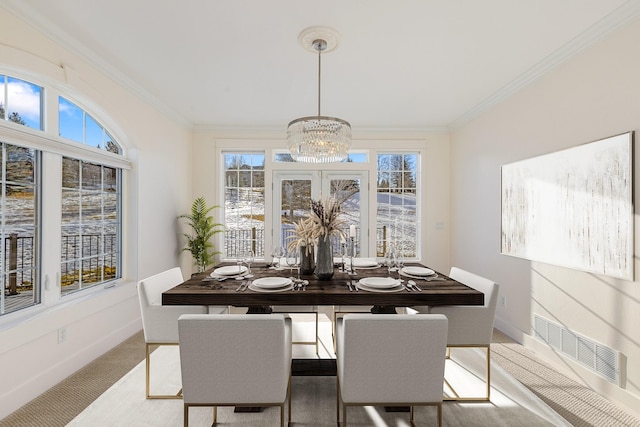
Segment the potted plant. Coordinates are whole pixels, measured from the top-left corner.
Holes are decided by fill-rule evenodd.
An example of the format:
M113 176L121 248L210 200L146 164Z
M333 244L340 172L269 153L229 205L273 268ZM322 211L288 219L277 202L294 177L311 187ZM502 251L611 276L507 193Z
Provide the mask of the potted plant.
M191 234L183 233L187 240L187 245L181 251L188 251L192 254L194 261L198 268L198 272L203 272L212 263L214 255L222 253L214 250L214 245L210 240L214 235L224 231L224 225L214 222L214 217L209 213L220 206L208 206L203 197L199 197L194 200L191 209L191 213L186 215L182 215L178 218L185 219L192 230Z

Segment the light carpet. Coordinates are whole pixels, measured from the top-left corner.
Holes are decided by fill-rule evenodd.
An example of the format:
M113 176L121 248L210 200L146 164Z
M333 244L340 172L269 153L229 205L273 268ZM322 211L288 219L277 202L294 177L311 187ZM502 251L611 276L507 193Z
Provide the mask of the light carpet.
M445 402L443 406L443 426L571 426L564 419L499 366L492 362L492 386L491 403L463 403ZM183 422L183 405L181 400L145 400L145 367L143 361L124 376L67 425L72 426L180 426ZM336 392L335 377L292 377L292 426L336 426ZM446 375L461 394L472 393L482 388L482 382L478 378L484 366L482 354L475 350L465 350L462 354L447 362ZM172 347L161 347L152 354L152 390L157 393L175 393L180 387L178 348ZM391 426L406 427L410 426L408 413L387 413L380 407L349 408L348 421L350 426ZM266 408L262 413L234 413L232 408L221 407L218 411L218 425L262 427L279 425L279 408ZM212 408L190 408L190 426L212 426ZM417 407L415 413L416 426L436 426L436 412L434 407ZM323 343L331 343L330 332L322 324Z

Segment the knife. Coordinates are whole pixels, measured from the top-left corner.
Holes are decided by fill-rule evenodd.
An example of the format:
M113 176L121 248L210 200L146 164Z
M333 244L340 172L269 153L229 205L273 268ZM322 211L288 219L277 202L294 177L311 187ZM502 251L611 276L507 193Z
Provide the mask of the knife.
M356 282L355 284L355 280L351 280L351 285L352 283L353 288L355 288L356 292L359 292L359 287L358 287Z

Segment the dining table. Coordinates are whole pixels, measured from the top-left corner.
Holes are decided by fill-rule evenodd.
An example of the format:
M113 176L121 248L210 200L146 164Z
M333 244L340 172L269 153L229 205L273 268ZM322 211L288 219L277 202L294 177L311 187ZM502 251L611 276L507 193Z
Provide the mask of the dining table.
M434 270L434 274L426 277L403 275L401 271L389 271L386 266L378 265L369 268L347 267L344 272L340 264L336 264L333 277L328 280L320 280L313 275L298 275L297 270L286 267L280 269L274 268L266 263L251 265L251 278L245 274L231 275L217 275L213 272L223 267L228 270L236 266L232 263L222 263L204 272L194 274L187 280L162 294L162 305L209 305L247 307L249 313L269 313L271 306L303 305L310 306L358 305L371 306L374 313L396 313L396 307L458 305L484 305L484 294ZM258 279L269 278L292 278L295 283L299 277L304 284L274 290L254 287L250 284ZM389 290L361 286L361 279L390 277L401 282L403 286ZM426 267L416 263L407 263L405 267ZM246 273L246 267L238 266L238 273ZM411 279L416 286L406 286Z

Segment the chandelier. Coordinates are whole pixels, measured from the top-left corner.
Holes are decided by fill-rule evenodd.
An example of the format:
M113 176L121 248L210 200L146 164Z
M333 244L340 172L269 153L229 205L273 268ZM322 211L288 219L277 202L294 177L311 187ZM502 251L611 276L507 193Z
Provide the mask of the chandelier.
M288 124L287 136L288 146L293 160L306 163L324 163L341 162L347 158L351 142L351 127L347 121L335 117L322 116L320 112L321 84L321 55L323 51L329 51L327 41L324 37L329 38L331 44L331 50L337 46L337 33L331 29L320 27L313 27L303 31L300 35L299 40L307 49L311 48L318 53L318 116L308 116L295 119ZM312 45L307 45L310 40Z

